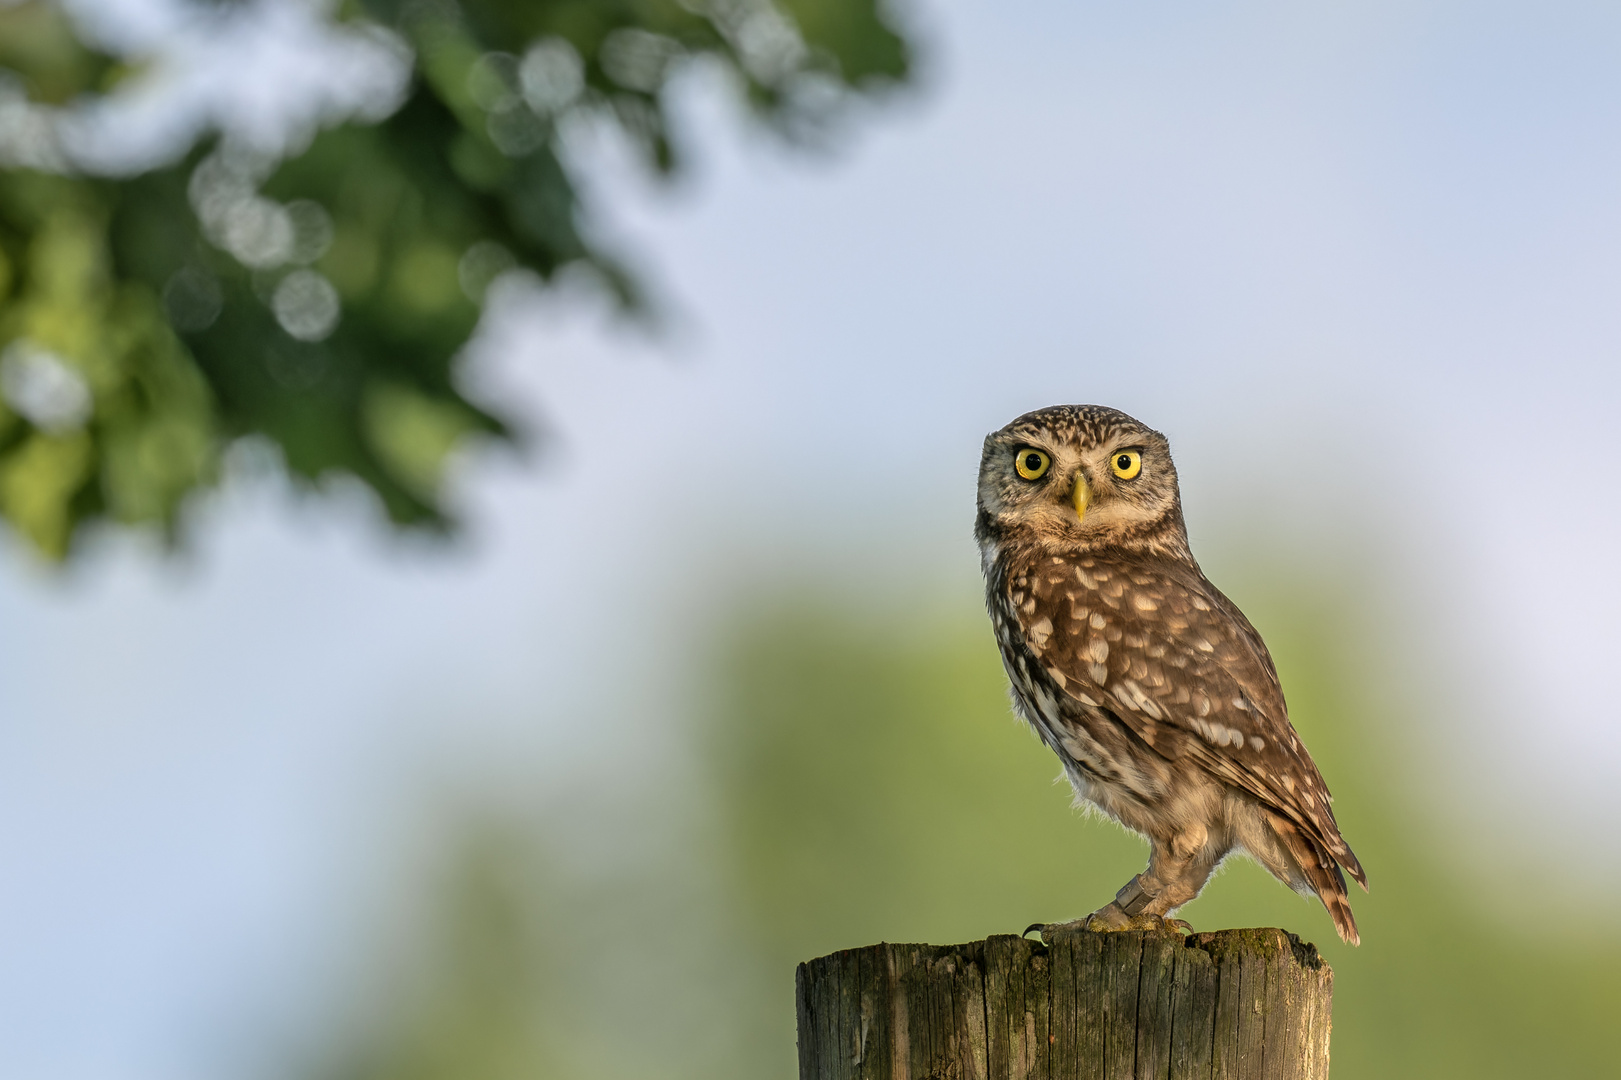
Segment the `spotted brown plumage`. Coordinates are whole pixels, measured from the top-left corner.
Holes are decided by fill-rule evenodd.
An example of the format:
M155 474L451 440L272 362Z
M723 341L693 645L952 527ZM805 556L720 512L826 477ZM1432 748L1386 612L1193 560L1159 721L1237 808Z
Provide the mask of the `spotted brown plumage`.
M1121 928L1164 917L1196 896L1221 860L1234 851L1249 854L1283 882L1321 897L1342 939L1359 941L1340 866L1366 887L1366 877L1335 823L1327 786L1291 724L1277 673L1261 637L1236 606L1203 576L1188 546L1175 470L1165 437L1118 411L1096 406L1060 406L1028 414L987 437L981 465L976 529L987 587L987 603L1017 710L1060 758L1077 796L1151 841L1150 865L1087 923Z

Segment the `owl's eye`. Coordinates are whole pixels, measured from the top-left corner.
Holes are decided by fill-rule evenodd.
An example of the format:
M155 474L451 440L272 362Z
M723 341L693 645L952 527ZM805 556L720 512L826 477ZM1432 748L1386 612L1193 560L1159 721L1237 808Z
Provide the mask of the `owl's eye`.
M1029 447L1018 450L1015 462L1016 470L1020 476L1027 480L1036 480L1043 476L1047 471L1050 465L1050 458L1045 452Z
M1140 473L1142 465L1140 452L1133 450L1122 450L1115 453L1111 459L1112 470L1118 478L1125 480L1132 480Z

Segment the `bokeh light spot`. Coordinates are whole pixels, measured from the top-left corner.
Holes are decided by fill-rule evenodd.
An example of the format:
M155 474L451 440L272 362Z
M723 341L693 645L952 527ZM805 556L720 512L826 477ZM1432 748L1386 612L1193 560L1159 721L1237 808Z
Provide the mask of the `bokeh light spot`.
M274 293L272 307L278 322L289 335L301 341L314 342L323 340L335 330L339 322L341 306L336 288L321 273L303 268L291 273L279 283Z
M483 240L471 245L459 261L457 270L459 283L465 295L475 303L481 303L490 285L500 274L517 265L516 259L508 249L495 241Z
M521 101L520 92L519 61L515 56L501 52L488 52L478 58L469 69L467 79L468 94L479 107L491 113L508 110Z
M14 341L0 355L0 392L8 404L37 427L50 432L72 431L81 428L90 417L93 403L90 390L84 378L59 356L29 340Z
M573 102L584 87L583 64L578 54L568 42L558 38L546 38L536 43L525 53L518 70L520 84L524 98L533 109L542 114L555 114Z
M166 284L163 293L163 301L165 312L172 326L183 333L197 333L208 329L217 319L223 306L223 295L219 282L212 274L195 266L188 265L175 272Z

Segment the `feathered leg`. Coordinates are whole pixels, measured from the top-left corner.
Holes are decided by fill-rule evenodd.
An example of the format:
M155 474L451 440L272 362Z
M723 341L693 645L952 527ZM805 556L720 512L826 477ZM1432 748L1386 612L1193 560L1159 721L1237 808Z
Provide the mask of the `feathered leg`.
M1203 827L1175 837L1169 843L1153 842L1149 866L1119 891L1114 901L1087 917L1085 924L1092 929L1136 929L1179 922L1166 918L1175 910L1195 898L1208 880L1218 862L1206 848L1207 835Z

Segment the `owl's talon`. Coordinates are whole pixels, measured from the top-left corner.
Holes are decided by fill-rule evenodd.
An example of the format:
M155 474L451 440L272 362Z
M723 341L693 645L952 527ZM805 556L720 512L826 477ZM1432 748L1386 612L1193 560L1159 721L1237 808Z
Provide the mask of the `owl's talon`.
M1033 931L1044 931L1048 924L1040 923L1034 923L1027 927L1020 936L1025 937Z
M1194 932L1194 929L1188 921L1177 918L1164 917L1163 921L1166 928L1171 929L1190 934Z

